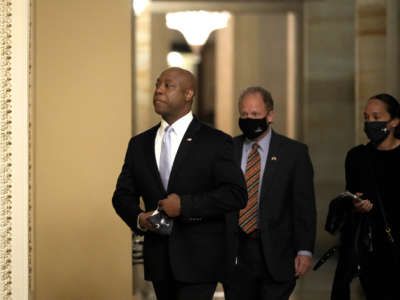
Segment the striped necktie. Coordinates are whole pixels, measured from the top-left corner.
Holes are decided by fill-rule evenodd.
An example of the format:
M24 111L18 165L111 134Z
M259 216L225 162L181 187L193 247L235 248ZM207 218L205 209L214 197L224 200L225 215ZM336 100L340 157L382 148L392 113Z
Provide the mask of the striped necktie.
M254 143L250 152L248 156L246 167L245 176L247 187L248 197L248 201L246 207L240 211L239 216L239 225L244 232L248 234L252 232L257 228L258 214L258 195L260 175L260 169L261 163L260 156L257 150L259 146L257 143Z

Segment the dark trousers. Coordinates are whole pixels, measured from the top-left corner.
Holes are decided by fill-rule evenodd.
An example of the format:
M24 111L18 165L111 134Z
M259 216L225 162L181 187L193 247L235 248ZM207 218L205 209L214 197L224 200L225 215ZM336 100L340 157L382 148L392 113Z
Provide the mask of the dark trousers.
M362 248L361 249L359 257L355 256L353 250L342 246L339 250L339 258L332 289L331 300L350 300L350 286L352 279L358 275L366 300L396 300L400 299L400 294L398 290L398 286L399 282L398 275L392 275L397 273L400 268L397 257L400 253L393 253L391 245L387 245L385 240L383 239L378 242L374 242L375 246L373 253L369 252ZM360 262L360 268L357 272L357 262Z
M217 283L185 283L172 280L167 280L163 281L152 281L153 285L157 299L160 300L212 300L216 287Z
M268 270L265 261L261 246L261 241L256 235L252 238L247 236L243 233L241 233L239 243L239 259L237 264L229 281L224 283L225 297L226 300L242 300L246 299L257 300L288 300L295 286L294 270L293 273L293 280L283 282L279 282L273 279Z
M359 276L360 276L360 281L367 300L396 300L400 299L399 284L400 282L398 272L400 267L398 263L394 258L388 245L383 249L377 249L376 252L368 254L363 260ZM398 253L394 255L399 255Z
M357 276L358 272L357 270L358 260L357 256L354 255L354 251L350 247L341 246L339 249L339 254L338 261L334 277L331 293L331 300L350 300L350 286L353 279Z

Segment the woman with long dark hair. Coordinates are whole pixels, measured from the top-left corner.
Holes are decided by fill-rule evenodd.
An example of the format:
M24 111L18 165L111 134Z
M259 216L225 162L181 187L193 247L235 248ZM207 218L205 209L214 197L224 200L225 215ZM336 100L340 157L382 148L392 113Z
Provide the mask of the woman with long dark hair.
M394 97L388 94L380 94L372 97L368 100L364 112L364 130L369 140L368 144L354 147L347 154L345 165L346 181L346 189L362 199L349 204L349 209L353 211L341 234L341 245L339 249L339 259L332 291L332 300L344 300L349 299L350 292L349 288L352 277L358 275L367 300L400 300L399 287L400 282L398 272L400 268L399 260L400 254L400 182L399 178L400 164L400 104Z

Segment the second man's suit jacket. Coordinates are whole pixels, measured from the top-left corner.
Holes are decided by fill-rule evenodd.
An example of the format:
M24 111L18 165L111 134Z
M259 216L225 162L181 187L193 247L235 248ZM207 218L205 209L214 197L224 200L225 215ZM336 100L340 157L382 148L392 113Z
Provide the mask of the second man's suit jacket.
M294 259L300 249L313 252L316 233L316 215L313 179L313 169L306 145L293 140L272 131L267 161L262 180L259 198L259 228L263 252L268 270L275 280L282 281L294 278ZM239 167L241 163L243 143L246 138L242 135L234 138L235 152L235 159Z
M206 125L194 118L185 133L174 160L167 190L163 187L156 162L154 146L158 125L134 137L130 140L123 167L113 197L113 206L121 218L137 233L145 235L143 246L145 278L152 281L170 279L171 270L175 280L186 282L206 282L221 281L226 277L227 263L226 253L227 245L225 241L226 233L225 213L243 208L247 201L247 194L244 180L241 170L234 161L232 138L224 133ZM137 219L142 210L139 205L139 200L142 196L145 206L145 211L151 211L156 209L159 201L171 193L177 193L181 198L181 215L175 219L172 233L168 238L151 232L141 232L137 227Z

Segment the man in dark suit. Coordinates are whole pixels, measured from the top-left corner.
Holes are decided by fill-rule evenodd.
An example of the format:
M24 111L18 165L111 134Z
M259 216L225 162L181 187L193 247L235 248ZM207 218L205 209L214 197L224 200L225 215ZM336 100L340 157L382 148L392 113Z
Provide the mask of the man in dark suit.
M191 107L195 91L195 77L189 72L179 68L170 68L161 73L157 80L153 100L155 111L163 117L160 124L134 137L130 140L124 163L113 198L113 205L117 213L135 233L144 234L144 245L143 250L145 279L152 281L158 300L186 300L191 299L208 300L212 299L217 281L225 280L229 262L225 259L226 245L225 241L226 233L225 213L232 211L237 211L245 206L247 199L246 186L240 169L234 161L233 150L233 142L231 137L202 123L192 115ZM156 209L163 211L174 220L171 234L167 236L159 234L148 219ZM140 196L144 200L145 210L140 209L139 201Z
M294 288L296 278L305 274L310 268L312 263L311 258L315 240L316 228L316 217L313 181L313 168L305 145L283 136L273 131L270 126L274 118L273 101L270 93L261 87L250 87L243 92L239 101L239 110L240 114L239 125L244 134L234 138L236 160L245 175L248 192L248 202L246 208L241 210L235 218L231 218L231 228L235 228L239 237L238 259L231 278L224 286L227 300L241 300L245 299L260 300L287 300Z

